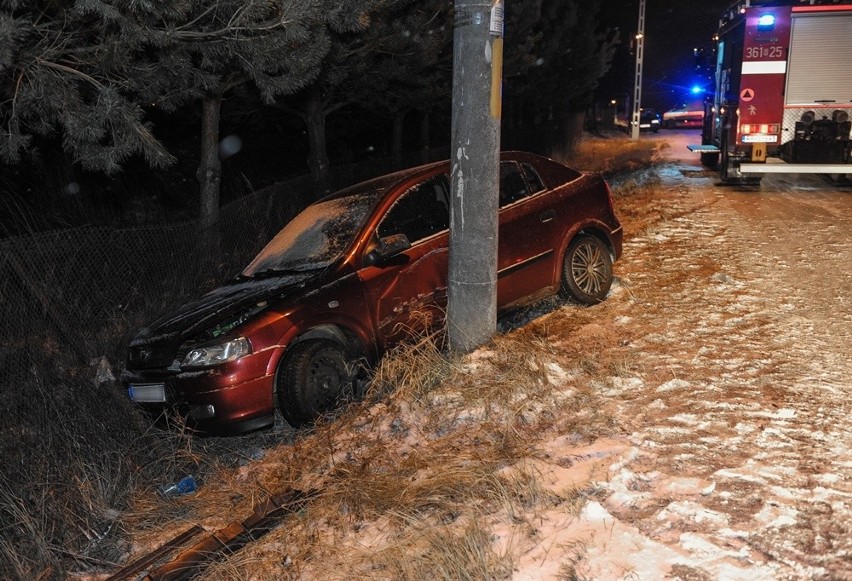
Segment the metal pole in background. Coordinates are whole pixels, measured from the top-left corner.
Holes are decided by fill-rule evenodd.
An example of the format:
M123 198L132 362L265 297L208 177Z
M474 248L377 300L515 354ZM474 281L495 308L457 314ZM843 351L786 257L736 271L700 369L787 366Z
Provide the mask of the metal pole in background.
M645 15L645 0L640 0L638 27L636 37L636 64L634 86L632 121L632 140L638 140L640 132L641 104L642 72L643 57L644 37Z
M450 350L467 352L488 341L496 331L496 311L500 127L503 32L503 0L455 0L451 160L451 204L449 246L447 329Z

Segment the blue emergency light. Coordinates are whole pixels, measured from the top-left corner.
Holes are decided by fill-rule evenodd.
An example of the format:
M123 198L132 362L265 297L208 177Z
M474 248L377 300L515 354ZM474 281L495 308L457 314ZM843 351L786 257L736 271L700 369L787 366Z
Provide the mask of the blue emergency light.
M757 27L759 31L768 31L773 29L775 24L775 15L771 14L764 14L759 17Z

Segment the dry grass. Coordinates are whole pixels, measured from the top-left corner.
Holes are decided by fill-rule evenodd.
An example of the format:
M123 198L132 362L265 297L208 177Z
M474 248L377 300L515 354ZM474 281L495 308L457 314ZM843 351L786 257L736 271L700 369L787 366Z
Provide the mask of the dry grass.
M654 143L644 140L633 141L621 133L610 133L595 137L586 136L580 144L576 152L565 158L559 160L579 170L608 174L632 172L644 168L650 167L659 157L659 148L668 146L658 143Z
M211 567L204 577L213 579L322 577L330 579L365 578L422 579L509 578L514 557L512 542L495 543L488 519L526 522L541 508L559 505L574 515L585 502L583 491L567 490L557 494L541 486L538 472L527 460L535 457L536 441L554 434L576 434L578 441L590 440L610 430L610 422L585 384L605 369L582 365L582 357L561 359L560 349L547 340L551 330L536 324L496 338L479 356L454 359L443 354L432 337L399 348L379 366L368 400L299 435L293 443L268 449L263 462L247 464L238 470L223 464L195 496L167 499L148 494L133 497L133 517L125 515L124 526L135 531L134 542L149 549L156 547L157 527L178 533L192 522L199 522L213 530L250 513L252 504L266 495L292 487L321 489L306 511L240 553ZM554 317L558 328L585 311L568 305ZM584 370L572 384L559 370L562 365ZM356 530L362 546L353 543L351 532ZM277 558L271 557L274 547L285 552Z
M483 525L483 515L474 514L464 521L447 524L436 523L417 515L398 515L405 528L405 535L392 545L369 558L371 568L382 572L381 577L405 580L436 579L451 580L506 579L512 576L513 563L510 546L501 550L494 547L491 530Z
M81 388L87 402L51 400L47 385L68 379L69 367L42 370L25 392L38 396L10 411L18 417L33 414L33 421L17 425L19 449L5 448L3 478L0 482L0 577L43 579L64 576L70 569L110 571L197 523L212 531L246 517L259 500L291 487L322 490L306 510L234 556L211 566L203 576L210 579L299 578L304 575L326 578L508 578L518 553L513 538L496 541L488 524L504 519L532 532L536 512L555 506L576 515L585 502L589 491L569 489L554 492L543 485L534 460L543 456L537 445L546 439L563 434L582 444L617 431L594 386L606 377L626 375L640 363L620 346L621 339L600 316L606 305L585 309L553 299L541 303L550 316L539 319L518 312L510 316L517 328L496 336L489 345L466 357L448 357L436 335L424 337L389 353L374 372L365 400L314 427L294 434L273 431L240 438L197 438L172 418L168 430L153 429L130 410L120 393ZM617 159L612 158L613 140L592 139L582 145L579 157L568 162L581 169L609 172L626 167L647 167L655 154L645 143L619 139ZM615 185L616 199L650 200L653 183L640 178ZM200 489L195 495L166 498L157 489L188 474L194 474ZM663 215L651 206L640 211L617 209L629 228L651 224ZM27 448L44 450L37 466L26 464Z
M577 441L589 441L612 431L612 422L597 400L590 383L612 370L604 361L615 346L612 334L591 332L568 334L567 342L595 340L601 359L590 365L582 354L567 352L552 341L553 335L592 318L585 310L567 304L549 318L547 325L536 323L500 336L475 356L453 359L442 353L433 337L397 349L379 365L367 401L352 406L340 416L299 435L294 443L269 449L264 460L236 471L226 466L194 497L160 500L158 506L137 502L133 505L146 522L135 522L137 543L154 544L141 529L156 525L177 532L193 521L214 529L225 525L222 508L230 515L248 515L252 504L264 495L292 487L321 489L306 512L232 558L213 566L207 575L211 579L264 577L297 578L304 574L331 579L358 577L403 579L436 578L508 578L514 557L512 543L497 544L486 523L491 519L527 522L538 510L556 505L575 515L586 501L582 491L571 489L556 494L540 485L540 475L528 460L537 456L536 443L555 434L573 434ZM272 547L287 547L282 558L270 558ZM353 545L352 530L364 545Z

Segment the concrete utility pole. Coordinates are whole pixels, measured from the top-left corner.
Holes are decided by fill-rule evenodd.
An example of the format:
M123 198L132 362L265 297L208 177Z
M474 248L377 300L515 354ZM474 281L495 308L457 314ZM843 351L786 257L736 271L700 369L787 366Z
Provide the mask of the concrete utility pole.
M644 40L645 14L645 0L640 0L639 12L638 29L636 36L636 63L632 120L632 140L638 140L640 132L641 104L642 72Z
M496 332L496 311L500 133L503 30L503 0L455 0L451 164L451 214L449 248L448 305L447 319L449 346L452 351L467 352L486 342Z

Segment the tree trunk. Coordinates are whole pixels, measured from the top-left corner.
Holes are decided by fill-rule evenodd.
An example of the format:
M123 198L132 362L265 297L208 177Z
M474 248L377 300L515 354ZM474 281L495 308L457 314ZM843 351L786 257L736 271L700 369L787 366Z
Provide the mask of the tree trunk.
M210 241L219 238L214 234L218 227L219 217L219 205L221 178L221 165L218 154L219 130L219 122L221 102L221 95L210 95L202 98L202 117L200 163L196 175L200 188L200 227Z
M395 162L397 162L401 159L403 146L403 139L404 123L406 112L404 111L398 111L394 114L392 124L392 132L391 155Z
M327 154L326 129L326 114L323 107L319 88L309 89L305 118L309 146L308 161L309 170L313 181L317 188L317 193L319 197L331 192L329 180L329 162Z
M575 154L583 135L585 122L585 111L570 111L565 116L564 155L570 155Z

